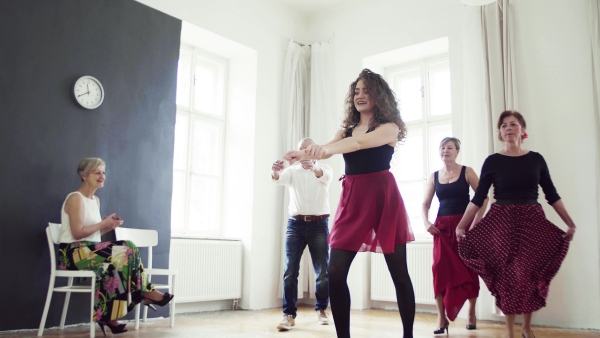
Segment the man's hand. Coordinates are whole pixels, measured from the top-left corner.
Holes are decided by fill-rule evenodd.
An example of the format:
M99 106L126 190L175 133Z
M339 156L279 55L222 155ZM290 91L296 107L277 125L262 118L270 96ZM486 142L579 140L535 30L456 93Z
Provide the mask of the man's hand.
M301 160L300 162L303 169L310 170L314 170L314 164L313 160Z
M280 179L279 178L279 171L281 171L284 167L284 162L281 160L277 160L273 163L272 168L272 172L271 177L276 180Z
M284 162L281 160L277 160L273 163L272 167L272 171L274 172L278 172L284 169Z

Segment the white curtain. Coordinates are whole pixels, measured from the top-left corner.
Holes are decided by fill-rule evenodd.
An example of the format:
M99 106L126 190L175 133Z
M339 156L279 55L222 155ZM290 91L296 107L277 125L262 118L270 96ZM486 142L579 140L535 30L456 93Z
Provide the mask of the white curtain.
M310 137L320 144L328 142L332 136L330 128L336 117L333 113L332 103L333 95L333 63L328 42L311 44L311 46L303 46L291 40L288 45L287 54L285 63L282 96L281 140L284 151L295 149L299 140L305 137ZM315 284L315 276L308 248L306 248L301 260L298 281L298 298L303 299L306 291L310 298L314 298ZM283 227L280 278L278 293L280 298L283 293L283 276L285 265L285 237L287 225L289 197L286 190L281 206L284 210L282 223Z
M461 150L462 159L465 164L472 167L478 172L487 156L501 149L502 145L497 136L497 119L502 111L512 109L518 110L518 98L517 94L513 48L513 31L512 6L508 0L498 0L488 5L479 7L465 7L466 12L463 30L463 73L464 83L463 146ZM478 304L478 309L493 309L494 299L486 293L481 292ZM490 311L485 310L478 313L478 318L485 319L495 319Z
M593 75L594 93L594 98L596 114L596 133L597 145L600 145L600 0L589 0L589 19L591 38ZM596 166L597 170L597 178L600 177L600 152L599 150L596 156L597 162ZM597 192L600 192L600 180L597 179ZM600 201L600 193L597 197Z
M514 62L512 6L508 0L498 0L497 2L481 7L466 7L466 17L463 30L464 84L464 96L465 108L463 116L463 138L464 148L461 152L465 163L475 168L480 168L486 156L501 148L500 142L497 138L496 121L502 111L510 109L518 109L518 102Z
M314 139L316 143L321 144L328 142L333 136L331 129L334 125L335 116L333 106L333 63L328 41L321 43L315 43L311 45L310 70L310 99L309 108L307 116L308 132L308 136ZM301 270L308 273L301 274L299 278L304 278L305 285L308 284L308 288L304 290L308 292L309 298L315 298L316 284L315 282L316 276L312 267L312 261L308 250L306 248L301 265ZM329 225L331 226L332 216Z
M331 132L337 116L334 114L333 103L333 64L329 42L311 44L310 71L310 101L308 119L308 135L320 144L328 142L334 136Z
M306 52L302 46L291 40L288 45L284 69L282 91L282 100L280 138L283 143L282 146L284 152L296 148L298 141L306 135L307 131L307 126L305 122L307 83L308 85L308 65Z

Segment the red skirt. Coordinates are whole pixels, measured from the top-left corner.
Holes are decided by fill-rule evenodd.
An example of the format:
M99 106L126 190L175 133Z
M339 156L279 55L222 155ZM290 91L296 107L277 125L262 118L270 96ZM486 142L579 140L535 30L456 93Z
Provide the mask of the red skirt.
M477 273L472 269L466 266L459 256L455 230L463 215L460 214L448 216L437 216L434 226L440 231L439 235L434 236L433 241L433 263L432 267L433 275L434 292L435 296L442 295L447 316L449 320L454 321L466 300L478 297L479 291L479 279Z
M358 252L369 251L383 253L393 253L395 245L401 245L414 240L407 213L394 176L388 169L380 172L358 175L348 175L343 179L341 196L328 241L332 249L337 249Z
M480 223L459 242L459 253L465 264L473 269L481 276L489 290L496 299L496 306L505 314L520 314L534 312L545 306L550 283L558 271L567 253L570 242L562 236L566 233L546 219L541 205L517 204L501 205L493 204L490 210Z

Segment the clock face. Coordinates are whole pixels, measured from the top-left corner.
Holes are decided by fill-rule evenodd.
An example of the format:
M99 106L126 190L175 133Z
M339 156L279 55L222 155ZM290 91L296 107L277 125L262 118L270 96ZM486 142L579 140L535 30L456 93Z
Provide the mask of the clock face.
M101 84L96 78L89 76L82 76L75 82L74 89L74 95L77 102L83 107L89 109L93 109L99 107L103 101L104 97L104 92L103 88Z

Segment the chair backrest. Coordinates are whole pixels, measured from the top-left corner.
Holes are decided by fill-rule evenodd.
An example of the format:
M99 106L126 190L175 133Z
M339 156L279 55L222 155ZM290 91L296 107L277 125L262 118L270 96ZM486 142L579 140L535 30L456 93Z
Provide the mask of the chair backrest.
M115 230L116 240L129 240L133 242L137 247L152 247L158 245L158 234L156 230L144 229L138 229L117 227Z
M50 263L51 271L54 271L56 268L56 261L54 244L59 244L58 241L59 236L61 227L61 224L52 223L48 223L48 227L46 229L46 233L47 239L50 255L51 265Z
M116 240L129 240L135 244L139 248L146 247L148 251L148 259L147 264L144 265L148 268L152 268L152 257L153 259L152 247L158 245L158 233L156 230L146 229L140 229L128 228L116 227L115 232Z

